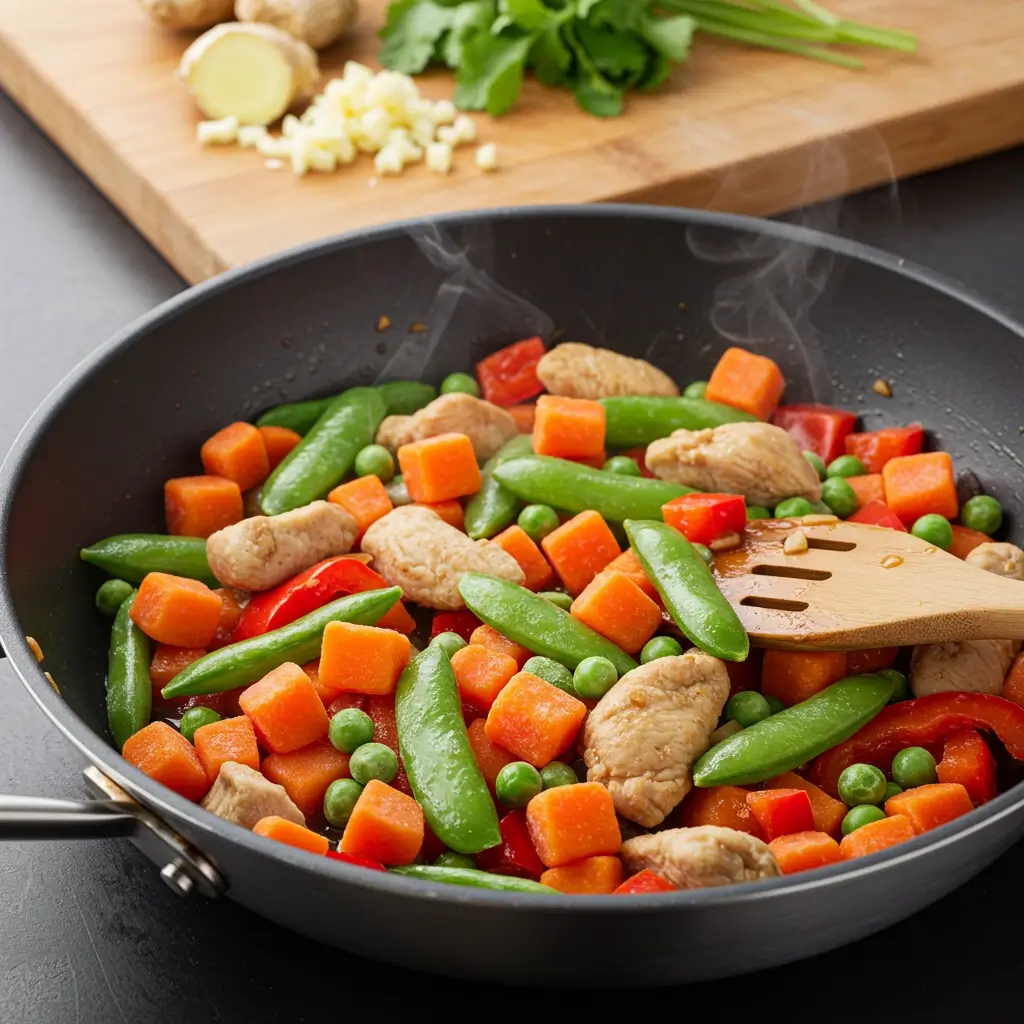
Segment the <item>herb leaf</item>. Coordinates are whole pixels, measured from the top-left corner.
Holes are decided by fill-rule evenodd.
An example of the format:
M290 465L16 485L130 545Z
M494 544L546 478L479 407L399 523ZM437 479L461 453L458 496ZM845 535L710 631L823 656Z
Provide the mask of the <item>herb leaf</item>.
M440 5L432 0L399 0L388 7L386 23L378 35L384 40L377 57L383 65L393 70L407 74L417 74L423 71L433 58L437 43L451 26L454 16L454 9Z
M450 68L458 68L462 62L465 45L475 34L488 32L494 20L495 14L495 6L492 0L467 0L452 8L453 14L450 29L444 39L442 50L443 60Z
M555 17L556 13L545 6L542 0L499 0L500 11L519 27L528 32L534 32L547 28Z
M684 63L688 58L693 35L697 27L697 22L691 17L682 15L667 17L644 17L640 25L640 32L649 43L669 60L676 63Z
M547 29L537 36L531 47L527 61L539 81L544 85L553 86L566 84L569 80L569 75L573 62L573 55L562 39L560 24Z
M494 117L506 111L515 103L520 92L527 55L533 42L533 36L521 36L517 38L499 37L488 34L477 34L468 40L464 48L462 63L457 74L457 84L454 100L457 106L463 109L485 110Z

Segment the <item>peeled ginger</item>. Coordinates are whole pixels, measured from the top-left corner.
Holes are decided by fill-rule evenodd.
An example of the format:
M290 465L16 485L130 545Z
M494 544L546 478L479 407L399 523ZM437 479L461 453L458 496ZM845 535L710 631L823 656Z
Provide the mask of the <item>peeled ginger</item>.
M239 21L270 24L286 32L316 49L322 49L337 41L354 21L358 7L358 0L235 0L235 15Z
M232 19L234 15L234 0L140 0L141 7L153 20L168 28L175 29L203 29Z

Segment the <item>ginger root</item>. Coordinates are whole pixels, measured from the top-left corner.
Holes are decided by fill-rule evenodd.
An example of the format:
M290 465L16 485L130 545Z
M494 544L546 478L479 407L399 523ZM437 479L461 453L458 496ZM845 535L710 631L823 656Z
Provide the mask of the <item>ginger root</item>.
M320 78L316 55L312 48L283 31L270 25L235 22L216 26L194 41L183 55L178 72L203 114L212 121L234 116L240 125L267 125L278 119L297 101L312 95Z
M234 0L139 0L142 9L155 21L170 29L206 29L219 23L232 20L234 13Z
M241 22L270 24L286 32L316 49L322 49L337 41L354 21L358 8L358 0L235 0L235 17Z

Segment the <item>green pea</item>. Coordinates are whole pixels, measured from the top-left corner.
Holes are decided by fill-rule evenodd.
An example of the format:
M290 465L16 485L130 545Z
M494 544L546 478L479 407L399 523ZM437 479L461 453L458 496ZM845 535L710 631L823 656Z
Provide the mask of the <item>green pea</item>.
M640 467L636 460L624 455L619 455L608 459L602 467L603 470L625 476L639 477L642 476Z
M569 669L554 659L543 656L533 656L527 660L523 666L523 671L531 673L541 678L567 693L575 696L576 692L573 683L573 676Z
M476 869L476 863L473 857L469 855L463 854L450 850L446 850L434 861L434 865L440 867L444 867L470 869Z
M354 461L354 471L358 477L376 475L383 483L387 483L394 477L395 469L394 458L389 450L382 445L372 444L361 449L357 454Z
M884 819L886 816L884 811L879 807L869 804L862 804L851 808L846 814L841 825L841 830L844 836L848 835L867 824Z
M444 379L439 388L440 394L462 393L469 394L475 397L480 397L480 389L476 380L467 373L457 372L449 375Z
M859 506L859 502L855 492L846 479L840 476L834 476L826 479L822 484L822 500L829 508L832 513L841 518L845 518L853 514Z
M520 513L517 520L519 526L537 543L556 529L561 524L558 515L554 509L547 505L539 504L526 505Z
M351 754L360 747L372 742L374 734L374 724L369 715L357 708L345 708L336 713L330 720L328 736L332 745L341 752Z
M963 506L960 513L961 522L965 527L991 535L997 531L1002 524L1003 516L1003 510L999 501L993 497L986 495L978 495L969 499Z
M133 592L134 588L128 582L118 579L109 579L101 585L97 591L95 598L96 607L104 615L110 618L115 617L119 608L123 603Z
M931 513L922 516L915 521L911 529L913 535L926 542L947 551L953 540L953 533L952 528L948 520L939 514Z
M726 720L734 720L743 727L747 728L771 716L771 709L765 697L756 691L751 690L738 692L728 699L724 709Z
M820 480L826 479L826 467L824 461L815 452L804 450L803 455L814 469Z
M905 789L931 784L937 782L936 760L926 749L919 747L908 747L898 752L893 759L891 773L894 781Z
M855 763L847 767L841 774L838 781L838 790L840 798L850 807L861 805L876 805L884 801L886 789L886 778L880 770L872 765L861 763Z
M683 391L683 398L703 398L708 389L708 382L705 380L696 380L691 384L687 384Z
M398 771L398 762L395 751L381 743L371 742L360 746L352 753L349 764L349 770L353 779L363 785L374 779L388 784L393 780Z
M540 774L535 767L523 761L506 764L498 773L495 783L495 792L500 802L511 809L525 807L533 797L542 791L543 785Z
M573 601L572 597L565 593L554 591L547 591L543 592L539 592L538 596L543 598L554 604L558 607L567 611L571 608Z
M438 646L444 649L450 658L454 656L458 651L467 646L467 643L459 634L452 631L446 631L439 634L430 641L431 645Z
M675 639L669 636L655 636L645 644L641 652L640 658L642 665L661 658L682 655L682 645Z
M889 679L893 682L893 692L888 702L890 704L910 699L912 695L908 681L905 675L901 672L894 669L880 670L877 674Z
M342 829L346 826L363 788L358 782L350 778L336 780L329 785L325 793L323 809L325 818L329 824L336 828Z
M886 784L885 794L883 803L892 797L900 794L904 791L903 787L892 781L888 781Z
M827 466L826 473L828 477L839 477L843 478L863 475L867 474L867 467L854 455L846 454L837 457Z
M699 542L693 542L692 546L708 565L713 564L713 554L709 547Z
M614 664L608 659L601 656L593 656L582 659L574 672L573 681L576 692L580 697L587 699L600 699L608 692L618 679L618 674Z
M775 507L774 514L774 518L781 519L793 517L800 517L813 514L813 507L809 501L801 497L794 497L783 500Z
M218 713L207 707L198 706L189 709L182 716L179 727L179 731L184 738L193 744L195 732L201 727L221 721L221 717Z
M768 509L762 506L755 505L746 507L746 517L747 521L766 519L772 518L772 512Z
M771 715L774 715L782 711L786 710L786 705L777 697L773 695L766 695L765 699L769 707Z
M543 789L547 789L576 784L578 780L576 772L567 764L554 760L544 767L540 773Z

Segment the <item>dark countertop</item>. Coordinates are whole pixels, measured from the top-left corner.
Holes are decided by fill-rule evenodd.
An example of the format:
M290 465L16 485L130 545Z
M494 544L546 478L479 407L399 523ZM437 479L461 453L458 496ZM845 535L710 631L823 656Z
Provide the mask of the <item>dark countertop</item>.
M407 1011L420 1021L492 1014L502 991L378 966L286 933L226 900L178 899L161 883L153 866L127 843L11 844L0 847L0 1022L303 1021L362 1011L370 1004L387 1019ZM183 287L178 277L5 97L0 97L0 454L36 405L71 367L107 336ZM644 1005L684 1012L695 996L706 1017L755 1011L829 1020L951 1020L999 1006L1019 991L1019 943L1010 937L1024 908L1019 876L1024 855L1018 847L952 896L886 933L810 961L749 977L643 995ZM1021 269L1024 265L1024 149L878 190L803 217L942 271L1024 319ZM82 796L82 759L46 722L7 666L0 662L0 792L55 796ZM580 993L570 1003L592 1020L618 1017L638 999L626 994ZM555 1018L527 993L509 993L525 1002L519 1013L544 1021Z

